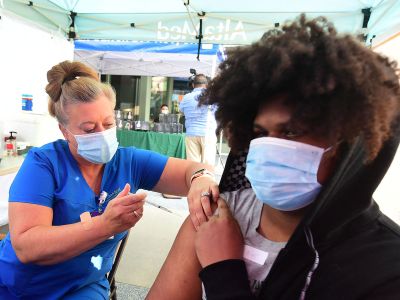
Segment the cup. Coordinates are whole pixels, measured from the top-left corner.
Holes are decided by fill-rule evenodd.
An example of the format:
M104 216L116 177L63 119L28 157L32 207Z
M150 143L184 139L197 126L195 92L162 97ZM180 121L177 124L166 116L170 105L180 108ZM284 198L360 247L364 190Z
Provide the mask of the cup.
M122 114L120 110L115 110L115 119L122 119Z
M183 124L178 123L178 132L176 133L183 133Z
M122 127L126 130L132 130L134 129L133 122L128 120L126 121L124 121L124 126Z

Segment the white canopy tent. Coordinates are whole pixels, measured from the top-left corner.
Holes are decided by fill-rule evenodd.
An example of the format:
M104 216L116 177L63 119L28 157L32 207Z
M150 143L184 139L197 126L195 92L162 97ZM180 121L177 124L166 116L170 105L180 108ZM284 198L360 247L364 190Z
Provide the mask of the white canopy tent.
M84 62L96 69L102 74L123 75L157 76L174 77L188 77L190 68L194 68L197 72L212 77L219 61L218 56L223 50L219 45L207 44L203 44L202 47L200 60L196 60L197 44L143 42L115 41L99 41L77 40L75 43L75 60Z
M215 55L205 52L204 45L210 44L225 45L235 45L248 44L260 38L266 30L281 26L285 21L293 19L303 12L309 17L325 16L334 23L338 31L360 36L368 44L376 45L382 43L400 32L400 0L329 0L325 1L309 0L296 1L288 0L274 1L242 0L154 0L150 1L126 0L1 0L0 4L3 8L73 40L103 40L105 44L103 48L99 46L95 49L75 48L75 59L86 62L105 74L119 74L163 76L188 76L188 69L193 68L211 76L215 67ZM132 42L165 42L177 45L176 49L183 45L193 44L197 51L172 53L135 50L107 50L109 41Z
M71 38L89 39L152 41L179 42L197 42L201 39L203 43L232 44L248 44L260 38L265 31L276 26L280 26L287 20L293 19L301 13L306 13L309 17L313 17L322 15L328 17L336 26L338 31L365 35L367 43L379 43L400 31L400 1L394 0L328 0L324 1L312 0L295 1L291 0L269 1L249 0L245 1L239 0L154 0L148 1L128 0L43 0L2 0L0 3L4 8L49 28L60 31Z

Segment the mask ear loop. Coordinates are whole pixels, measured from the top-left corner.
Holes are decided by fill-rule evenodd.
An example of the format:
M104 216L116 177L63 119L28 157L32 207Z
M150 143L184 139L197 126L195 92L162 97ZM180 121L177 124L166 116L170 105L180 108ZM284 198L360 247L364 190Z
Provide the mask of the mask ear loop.
M343 141L344 140L339 140L336 144L332 145L329 147L325 149L324 148L323 154L324 154L330 151L334 148L341 144Z
M330 151L335 147L333 146L331 146L329 147L325 149L324 148L323 154L324 154Z
M69 134L73 136L75 140L75 144L73 143L68 139L66 139L67 143L69 144L76 149L78 149L78 144L75 138L75 135L63 125L61 125Z

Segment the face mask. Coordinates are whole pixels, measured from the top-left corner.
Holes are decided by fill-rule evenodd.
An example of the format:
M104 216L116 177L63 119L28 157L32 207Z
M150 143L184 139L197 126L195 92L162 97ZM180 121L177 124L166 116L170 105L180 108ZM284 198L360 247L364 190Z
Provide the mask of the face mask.
M317 180L317 174L319 165L323 154L331 148L325 150L322 148L298 142L282 139L270 137L264 137L255 139L251 141L247 158L245 175L249 180L256 195L259 200L273 208L283 211L293 211L304 207L312 203L322 187Z
M161 112L163 114L168 114L169 112L169 110L167 109L162 109Z
M112 158L116 152L118 147L118 143L116 135L116 127L100 132L80 135L74 135L76 141L78 145L77 148L77 153L85 159L93 163L98 164L103 164L109 162Z

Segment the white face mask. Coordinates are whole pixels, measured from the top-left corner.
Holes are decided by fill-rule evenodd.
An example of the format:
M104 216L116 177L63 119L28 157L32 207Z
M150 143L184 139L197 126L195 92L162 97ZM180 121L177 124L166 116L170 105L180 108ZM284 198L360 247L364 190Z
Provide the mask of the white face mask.
M116 127L115 127L99 132L80 135L74 135L75 139L77 143L77 153L85 159L92 163L99 164L103 164L109 162L112 158L116 152L118 147L118 143L116 135Z
M264 137L252 140L250 146L246 164L246 176L249 180L258 199L264 203L278 210L285 211L291 211L299 209L308 205L313 202L322 187L317 180L317 174L322 155L329 150L298 142L282 139L270 137Z

